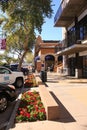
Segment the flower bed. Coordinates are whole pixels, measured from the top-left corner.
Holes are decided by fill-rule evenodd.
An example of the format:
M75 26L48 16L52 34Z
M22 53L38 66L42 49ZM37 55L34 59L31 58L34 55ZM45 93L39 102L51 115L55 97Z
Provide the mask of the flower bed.
M16 124L18 122L33 121L42 120L46 120L46 114L44 106L42 102L41 103L41 99L40 96L38 92L34 91L32 92L28 91L26 92L22 95L22 96L20 104L16 115Z
M37 85L35 77L33 74L29 74L25 80L24 87L36 87Z

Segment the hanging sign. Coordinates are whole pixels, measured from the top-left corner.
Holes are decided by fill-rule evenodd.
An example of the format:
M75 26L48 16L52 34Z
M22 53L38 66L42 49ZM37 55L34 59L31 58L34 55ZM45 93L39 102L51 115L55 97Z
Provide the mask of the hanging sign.
M5 39L0 39L0 49L1 49L5 50L6 48L6 39L4 38Z

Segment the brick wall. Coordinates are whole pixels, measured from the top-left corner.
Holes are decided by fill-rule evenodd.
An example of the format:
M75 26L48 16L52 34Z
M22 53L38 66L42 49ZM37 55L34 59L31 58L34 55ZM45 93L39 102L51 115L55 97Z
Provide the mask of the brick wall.
M55 55L57 50L59 49L57 48L62 46L63 45L58 42L60 41L46 40L43 41L41 37L39 35L36 40L35 49L35 56L40 56L41 63L37 63L39 62L35 63L38 64L36 66L36 70L39 71L41 70L41 65L43 62L45 67L46 67L45 56L49 55L53 55L55 60L54 62L54 66L56 66L57 62L57 56ZM57 71L57 67L55 67L54 71Z
M49 48L51 49L47 48L42 48L41 50L41 54L45 54L52 53L54 54L55 52L54 48Z

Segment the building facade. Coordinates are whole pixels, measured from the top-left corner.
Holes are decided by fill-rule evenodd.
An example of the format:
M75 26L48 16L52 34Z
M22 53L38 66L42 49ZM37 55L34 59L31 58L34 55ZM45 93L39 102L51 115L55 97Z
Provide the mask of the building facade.
M65 66L62 66L68 69L67 70L68 75L73 76L75 76L77 78L87 78L87 0L62 0L62 1L55 16L54 21L54 26L57 27L62 27L63 35L63 42L62 40L63 45L64 45L62 50L58 52L57 51L57 55L63 55L63 59Z
M35 53L34 58L35 56L34 60L35 58L35 68L39 73L42 69L43 70L49 71L47 70L55 71L56 73L57 69L58 64L61 64L62 62L62 58L61 56L57 56L56 53L61 50L62 46L61 42L60 44L59 41L47 40L42 40L41 36L38 36L36 39L35 49Z

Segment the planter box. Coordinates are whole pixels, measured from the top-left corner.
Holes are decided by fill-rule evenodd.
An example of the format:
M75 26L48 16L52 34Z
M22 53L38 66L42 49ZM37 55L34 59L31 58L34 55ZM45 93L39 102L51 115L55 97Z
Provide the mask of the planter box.
M39 90L42 101L44 104L46 111L48 121L49 120L54 120L59 118L59 112L60 114L59 110L59 106L52 96L51 95L49 91L48 90L45 85L39 85Z

